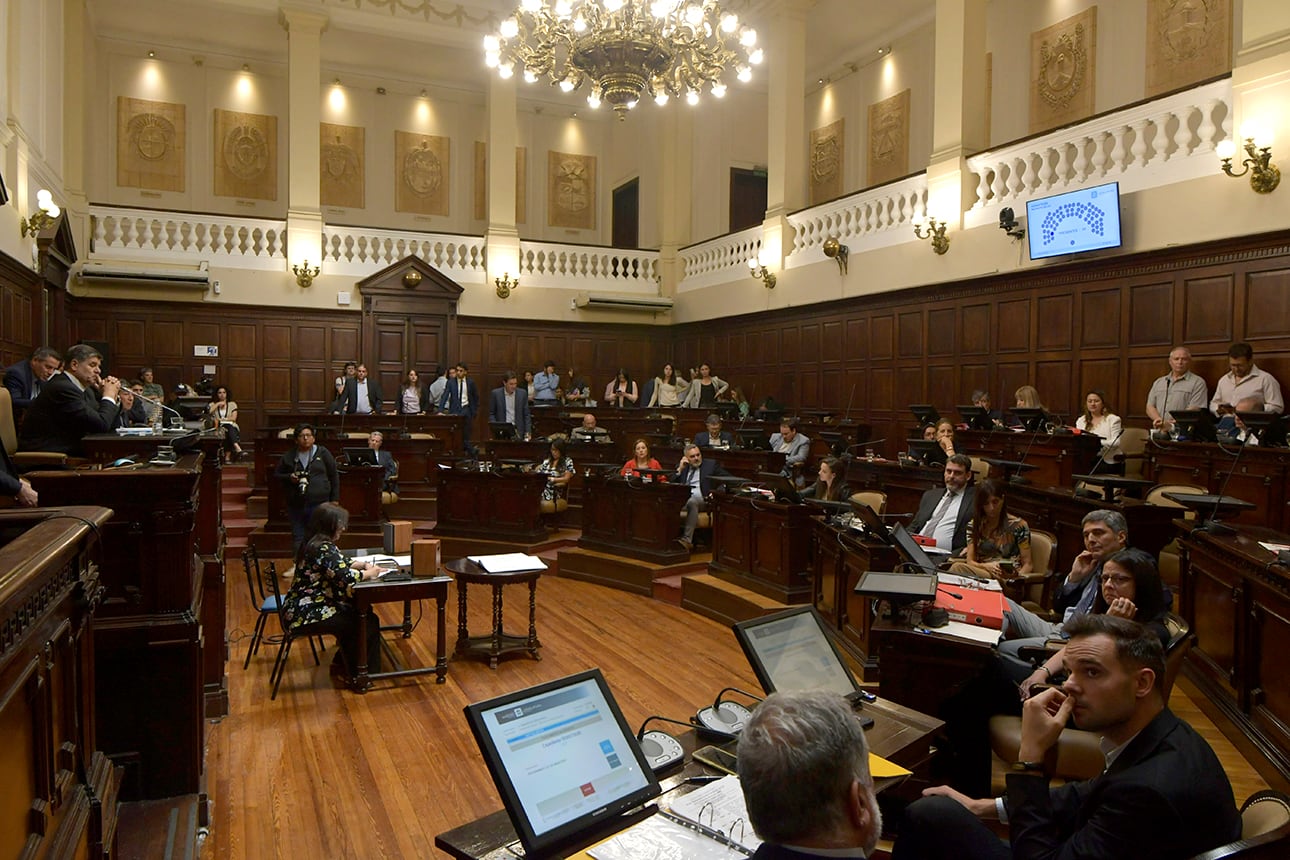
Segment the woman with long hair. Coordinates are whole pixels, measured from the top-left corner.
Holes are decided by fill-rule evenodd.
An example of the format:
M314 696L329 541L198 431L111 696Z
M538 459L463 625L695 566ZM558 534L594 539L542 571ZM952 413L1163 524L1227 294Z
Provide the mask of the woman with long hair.
M342 554L336 543L348 526L348 512L338 504L328 502L317 506L309 519L304 539L295 557L295 572L290 589L283 599L283 612L292 631L308 626L308 635L333 634L337 637L348 674L352 678L357 670L358 634L358 611L353 601L352 586L361 581L375 579L382 571L369 562L351 561ZM380 671L380 620L369 610L367 621L367 656L369 672Z
M677 377L673 365L669 362L663 366L661 374L654 379L653 392L647 406L674 407L679 406L683 403L690 385L688 381Z
M1076 420L1075 428L1082 433L1090 433L1101 438L1103 444L1100 452L1101 464L1097 469L1104 473L1124 474L1125 465L1119 458L1121 451L1119 440L1123 431L1121 418L1114 414L1104 391L1100 389L1092 389L1086 394L1084 411Z
M240 444L240 429L238 423L238 405L232 398L227 386L217 385L214 389L211 401L208 405L208 416L226 431L223 446L226 461L240 459L244 452Z
M956 562L951 567L952 573L999 579L1028 574L1033 568L1029 527L1025 520L1008 513L1004 483L993 479L987 479L976 487L973 517L969 522L967 532L968 538L965 560Z
M711 407L716 405L720 397L729 387L729 383L712 374L710 366L706 363L701 363L697 370L691 367L690 374L691 378L687 395L683 405L688 408L703 407Z
M640 469L661 471L662 467L658 460L652 457L648 443L644 438L638 438L634 444L634 456L626 462L620 471L621 475L625 476L634 475L640 478ZM666 479L662 476L657 476L661 481Z
M409 369L400 386L399 391L397 411L400 415L423 414L428 411L428 398L427 389L419 383L419 373L414 369Z
M811 486L806 488L801 495L805 498L813 498L824 501L847 501L851 494L850 488L845 484L843 476L844 468L842 461L838 458L831 456L826 456L820 460L817 481Z
M572 459L565 454L565 440L559 436L549 439L549 455L538 466L537 471L549 477L542 496L543 501L553 501L558 498L563 498L574 473L574 465Z
M619 368L615 378L606 387L604 395L605 402L609 405L620 408L634 407L638 404L639 393L637 384L633 381L625 368Z

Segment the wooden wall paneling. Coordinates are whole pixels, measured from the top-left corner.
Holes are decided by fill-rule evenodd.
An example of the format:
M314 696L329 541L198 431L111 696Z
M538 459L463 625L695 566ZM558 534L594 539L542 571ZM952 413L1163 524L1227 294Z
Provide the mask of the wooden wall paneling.
M1290 319L1290 268L1283 268L1247 272L1244 281L1244 340L1250 341L1257 354L1263 349L1262 341L1272 340L1284 348L1290 335L1286 324Z
M997 323L994 327L997 344L996 348L998 353L1030 351L1032 338L1031 313L1031 299L1027 298L999 300L996 311Z
M260 328L260 337L263 351L255 356L266 362L271 361L280 361L281 357L295 355L292 348L294 327L287 324L279 324L265 323Z
M802 324L800 330L802 355L806 362L819 364L822 360L820 334L820 324L815 321Z
M764 366L779 361L780 352L779 333L778 329L767 329L760 334L761 350L760 356Z
M498 377L505 369L513 368L516 363L516 355L514 345L514 338L508 333L488 333L486 343L486 354L487 365Z
M353 339L354 351L345 351L344 346L348 340L344 335L354 335L356 331L333 331L321 324L302 324L294 326L292 361L297 363L305 362L328 363L338 376L343 372L343 364L349 360L358 361L356 350L357 340ZM330 351L326 348L330 341L331 347ZM339 350L337 340L341 341Z
M901 358L916 358L922 356L927 352L924 348L923 323L923 315L921 311L901 312L898 316L898 338L896 352Z
M258 401L266 411L289 411L293 410L292 381L292 369L288 366L275 364L261 367L260 378L261 384ZM245 394L242 401L238 405L244 410ZM313 377L311 373L307 378L313 383Z
M462 362L469 372L473 369L482 368L484 361L484 332L464 330L463 327L459 328L455 362Z
M227 364L222 375L217 374L214 380L215 384L223 384L230 390L231 398L239 403L239 427L241 422L240 411L242 402L257 403L263 399L258 387L260 375L258 366L253 364Z
M1074 308L1074 298L1070 293L1038 296L1036 303L1035 349L1040 352L1049 351L1069 351L1073 348Z
M961 393L956 365L942 365L938 364L927 367L927 402L934 404L942 415L954 419L954 407L960 403L966 403L971 392Z
M927 318L927 345L926 354L930 356L951 356L957 354L956 325L957 314L955 308L936 308L928 311Z
M596 352L594 340L587 337L572 337L571 342L573 366L577 372L587 377L590 383L591 375L596 372Z
M853 399L852 388L853 383L852 376L840 369L827 369L821 371L820 375L822 390L821 402L824 408L838 410L845 413L849 405L853 410L856 404Z
M897 412L902 412L908 404L929 402L924 377L924 368L920 366L909 366L903 363L898 363L895 368L894 379L895 384L893 410ZM913 416L908 416L911 421Z
M109 369L113 376L124 377L138 371L139 367L134 367L132 372L124 367L128 356L130 365L140 361L151 361L146 358L149 349L145 346L147 326L144 320L117 319L112 327L112 334L108 340L111 350L113 367ZM171 354L165 357L178 357Z
M837 363L843 361L843 349L842 345L843 333L843 323L839 320L831 320L823 323L821 327L821 340L819 352L820 360L827 364Z
M889 367L876 367L871 369L869 376L870 383L869 388L868 409L871 416L886 413L890 414L898 408L903 410L907 402L918 402L916 401L905 401L897 404L895 372Z
M253 324L241 324L231 323L226 326L224 334L224 342L221 346L221 359L246 360L258 358L257 339L257 326Z
M835 405L835 391L821 388L819 371L815 369L803 369L798 376L799 382L797 389L797 399L793 402L799 407L804 404L817 404L823 408L841 408Z
M302 328L297 344L302 353L322 359L324 355L323 343L330 343L330 350L325 357L336 371L343 371L344 362L363 360L360 348L360 319L355 317L352 325L334 326L329 329L330 340L321 340L315 345Z
M998 408L1006 412L1015 405L1015 391L1022 386L1034 384L1031 366L1029 362L1017 361L996 364L997 385L991 389L992 403ZM1041 390L1041 396L1045 396Z
M884 314L871 317L870 324L870 358L874 360L892 359L895 355L895 316L890 314Z
M867 360L869 356L869 319L865 317L852 317L845 320L844 360L849 364L854 365Z
M625 363L620 360L618 345L617 341L595 338L596 353L595 368L600 387L606 385L616 372Z
M184 327L182 321L159 318L161 314L154 314L149 317L149 334L151 338L151 355L147 358L151 362L158 362L166 359L179 360L185 357ZM191 355L191 350L186 351Z
M1174 321L1173 302L1176 286L1172 280L1134 284L1127 287L1129 295L1129 321L1128 346L1161 346L1167 354L1174 338Z
M1196 351L1196 346L1207 344L1229 344L1233 338L1235 278L1232 273L1215 272L1207 275L1196 273L1183 276L1183 343Z
M1146 422L1145 404L1151 387L1155 380L1169 371L1167 353L1159 356L1130 358L1126 360L1127 370L1127 388L1121 389L1128 392L1115 405L1117 414L1127 420Z
M1075 383L1072 378L1075 364L1068 360L1038 361L1035 365L1035 378L1033 383L1038 390L1043 404L1048 411L1058 414L1068 423L1073 422L1073 410L1079 395L1072 391Z
M543 363L546 359L540 349L540 338L536 335L522 334L515 337L515 361L518 366L516 370L520 375L522 381L524 371L539 372L543 370Z
M970 405L970 397L975 390L983 390L990 394L992 408L999 409L1002 403L1000 396L1001 392L991 391L990 380L990 369L987 364L959 364L959 376L958 394L961 399L952 405Z
M992 306L988 304L972 304L963 307L959 315L959 333L957 341L960 355L988 355L990 351L991 336L992 332L991 315ZM985 378L978 385L983 388L987 387Z
M746 368L752 363L751 358L745 350L746 341L744 332L736 332L728 334L728 361L731 368ZM660 369L662 364L670 359L664 358L658 362ZM664 352L671 353L668 349L664 348ZM743 394L748 395L747 389Z
M1060 409L1056 410L1070 416L1069 424L1074 424L1074 418L1082 413L1086 394L1095 389L1102 390L1105 394L1108 409L1123 418L1125 404L1115 399L1113 393L1122 390L1121 379L1121 363L1117 358L1106 359L1082 360L1079 364L1079 386L1073 393L1069 414ZM1145 392L1142 400L1145 405Z
M1121 340L1120 319L1122 289L1116 288L1086 290L1080 293L1080 345L1084 348L1111 347L1118 346Z
M780 329L780 362L787 364L794 364L802 360L803 356L801 345L800 329L796 326L785 326Z

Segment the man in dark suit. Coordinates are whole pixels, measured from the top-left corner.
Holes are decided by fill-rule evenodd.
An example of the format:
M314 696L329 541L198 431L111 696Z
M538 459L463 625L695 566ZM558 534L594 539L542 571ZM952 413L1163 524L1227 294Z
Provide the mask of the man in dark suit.
M697 527L699 513L709 508L707 500L717 485L711 478L716 475L724 476L729 474L714 460L704 460L701 450L698 445L690 444L686 448L676 474L676 481L691 486L691 494L686 503L686 520L683 536L678 540L688 550L692 549L694 532Z
M693 443L703 447L734 448L734 436L728 431L722 430L722 422L720 416L715 413L711 413L705 419L706 430L697 434Z
M385 469L385 479L382 488L383 492L397 493L397 482L398 464L390 452L383 450L383 433L379 431L372 431L368 438L368 447L375 452L377 464Z
M451 380L446 386L440 402L440 410L451 415L462 415L466 418L463 430L463 442L467 451L473 451L474 447L470 440L473 421L478 411L479 399L475 382L468 378L468 368L459 361L456 366L456 378Z
M956 454L948 458L944 471L945 490L929 490L923 495L916 513L910 524L910 531L935 540L937 548L948 551L957 552L967 547L967 526L973 515L975 494L975 487L967 485L971 472L971 460L967 455Z
M3 376L3 384L9 390L16 420L39 394L42 385L56 373L61 363L61 357L57 351L47 347L40 347L34 351L30 358L5 368Z
M358 364L354 377L345 377L343 389L335 405L334 412L344 412L350 414L379 414L383 403L379 385L374 378L369 377L366 365Z
M19 440L19 449L26 451L54 451L82 457L81 439L87 434L108 432L113 428L120 407L116 401L122 384L114 377L100 378L102 356L87 344L79 344L68 350L65 371L55 375L42 385L40 394L31 404L24 419Z
M909 806L892 856L894 860L946 858L1020 860L1043 857L1116 857L1189 858L1238 839L1242 823L1224 767L1204 739L1168 709L1163 691L1164 655L1158 636L1135 622L1099 613L1071 622L1064 660L1071 676L1060 688L1052 688L1025 701L1018 758L1007 778L1006 797L974 799L943 786L926 789L924 797ZM1097 778L1050 788L1045 761L1071 717L1079 728L1101 734L1108 766ZM1005 815L1010 823L1011 845L1002 842L980 819Z
M18 472L3 445L0 445L0 497L10 497L20 506L27 506L34 507L38 505L38 497L36 492L28 481L18 476Z
M531 415L526 390L519 388L517 374L513 371L507 370L504 376L504 385L490 391L489 423L509 423L515 427L518 438L525 440L531 439Z
M883 827L871 776L863 728L844 698L836 693L817 690L771 693L756 709L740 736L737 768L750 823L763 843L752 857L756 860L817 860L821 856L845 857L866 856L872 852Z

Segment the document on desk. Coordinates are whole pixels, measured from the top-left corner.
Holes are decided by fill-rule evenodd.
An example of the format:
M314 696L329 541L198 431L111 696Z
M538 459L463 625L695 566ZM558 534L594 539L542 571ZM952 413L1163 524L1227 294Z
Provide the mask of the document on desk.
M938 572L938 583L942 585L954 586L966 588L973 588L985 591L1002 591L1002 584L995 579L982 579L943 572Z
M656 813L624 831L587 850L585 855L598 860L728 860L748 855L745 851L726 846L700 831L677 822L660 813Z
M737 776L730 775L679 797L670 803L668 812L680 818L715 831L752 854L761 843L754 832L746 810L743 793Z
M944 634L972 641L990 645L997 644L1001 635L998 629L951 620L944 626L923 632Z
M547 566L541 558L521 553L504 554L480 556L468 556L469 560L477 564L489 573L504 573L545 569Z

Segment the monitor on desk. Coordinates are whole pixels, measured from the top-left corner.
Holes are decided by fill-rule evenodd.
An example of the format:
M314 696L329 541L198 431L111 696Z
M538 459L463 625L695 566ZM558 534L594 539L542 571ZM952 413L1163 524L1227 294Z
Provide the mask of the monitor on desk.
M342 449L343 456L348 465L377 465L377 453L375 449L367 448L347 447Z
M958 405L956 409L962 421L972 430L985 431L991 430L994 424L988 409L975 405Z
M659 795L661 788L600 671L593 669L465 707L465 715L507 812L528 856L566 856L557 848Z
M907 443L908 457L922 465L935 465L944 462L944 450L938 442L929 440L917 439L909 439Z
M902 524L896 524L892 529L892 536L899 552L905 558L907 563L916 569L924 572L935 573L937 569L937 564L926 549L918 543Z
M1264 411L1250 412L1236 412L1236 414L1248 431L1256 437L1259 445L1265 447L1285 447L1287 440L1286 415Z
M880 516L867 504L853 499L850 503L853 516L862 522L867 533L875 539L888 543L892 543L892 535L890 530L881 520Z
M753 450L770 450L770 443L769 436L761 430L757 429L740 429L736 431L736 436L739 446L744 449Z
M763 472L759 472L756 477L758 482L774 493L776 502L797 503L802 500L796 487L791 480L780 474Z
M851 673L843 662L832 639L826 634L823 621L813 607L807 605L736 623L733 630L764 691L825 690L845 695L855 692L859 688Z
M1036 407L1015 407L1009 412L1019 422L1026 431L1033 432L1039 432L1043 430L1048 420L1048 416L1044 409Z
M515 425L509 422L501 422L489 421L489 427L492 440L503 441L515 440L518 434Z
M1198 409L1176 410L1170 411L1170 416L1179 431L1188 441L1203 442L1211 442L1216 441L1215 423L1213 414L1206 408Z

